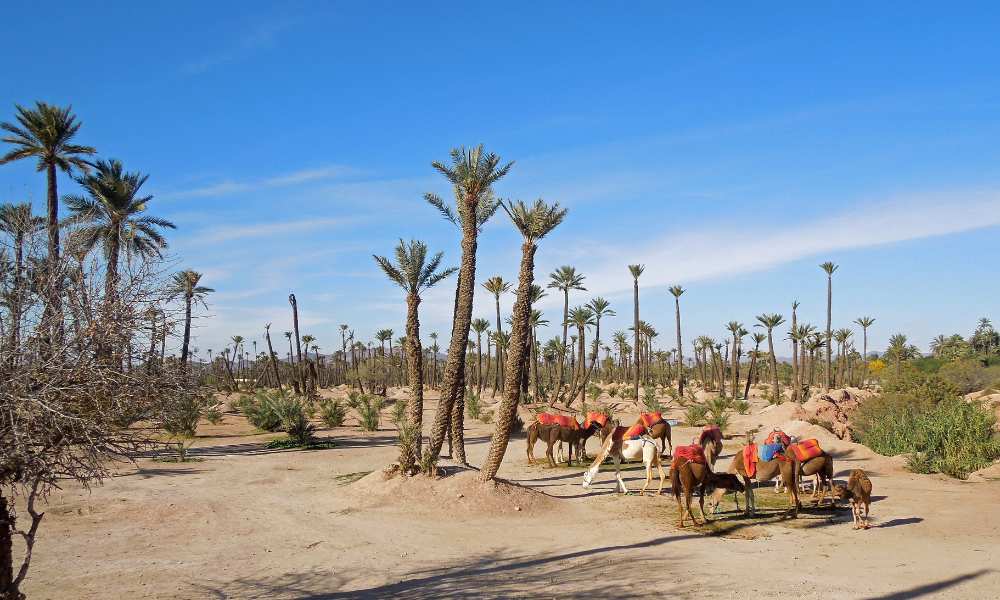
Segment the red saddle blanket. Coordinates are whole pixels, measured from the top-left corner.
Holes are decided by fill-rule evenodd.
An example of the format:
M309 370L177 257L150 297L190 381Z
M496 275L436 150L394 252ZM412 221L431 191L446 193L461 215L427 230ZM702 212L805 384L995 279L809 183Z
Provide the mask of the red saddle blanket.
M716 425L706 425L701 432L698 443L699 445L703 445L706 439L711 439L713 442L718 443L722 441L722 433L720 428Z
M789 436L786 433L779 429L775 429L769 434L765 440L764 444L777 444L779 443L786 447L790 445L791 441Z
M571 429L579 429L579 424L574 417L547 413L539 413L536 418L539 424L544 425L559 425L559 426Z
M758 459L758 453L756 444L747 444L742 451L744 464L747 476L752 479L755 476Z
M794 454L797 460L801 462L820 456L823 452L817 439L807 439L790 446L790 449Z
M681 459L691 462L702 464L708 464L702 447L696 444L674 447L674 458L671 465L676 465Z
M584 429L589 429L593 424L597 424L601 429L607 424L608 418L606 414L597 412L588 412L583 426Z
M612 433L613 440L617 441L638 439L645 433L646 429L644 425L640 424L637 424L630 427L621 426L617 426Z

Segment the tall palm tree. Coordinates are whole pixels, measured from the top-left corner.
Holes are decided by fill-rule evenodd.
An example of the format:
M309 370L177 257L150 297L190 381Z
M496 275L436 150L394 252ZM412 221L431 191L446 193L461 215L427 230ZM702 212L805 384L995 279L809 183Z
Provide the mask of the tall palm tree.
M82 125L72 113L72 107L61 107L38 101L33 109L16 105L16 125L6 122L0 123L0 128L10 133L1 140L16 147L0 158L0 165L19 160L33 158L37 160L36 169L47 173L48 249L48 262L53 271L59 257L59 232L57 170L71 175L76 169L87 173L91 164L83 157L95 154L96 150L91 147L71 143Z
M214 289L199 285L203 274L190 270L186 270L174 274L169 290L169 298L183 298L185 306L185 322L182 342L181 361L182 365L186 365L188 360L192 315L192 305L200 303L203 307L208 308L205 299L208 294L214 292Z
M770 361L772 380L772 389L776 403L781 399L777 373L777 364L774 350L773 337L773 329L785 322L784 317L776 313L771 314L763 314L756 317L759 325L767 329L768 348L770 356Z
M583 284L585 276L577 273L575 268L571 266L561 266L549 275L550 281L547 287L562 291L564 296L563 332L562 345L566 348L568 341L569 290L585 291ZM553 403L558 396L564 381L564 365L565 357L560 355L558 366L558 379L553 397Z
M792 302L792 314L789 337L792 343L792 386L793 384L792 399L793 402L799 402L801 393L800 368L798 357L798 347L799 339L794 334L797 327L797 309L800 303L796 300Z
M409 425L413 429L409 442L401 447L400 467L408 473L414 469L414 463L421 458L423 399L423 366L422 349L419 336L419 307L422 292L432 287L454 273L456 268L441 269L443 253L439 252L428 258L428 249L424 242L413 240L408 244L400 240L395 250L395 263L382 256L374 255L376 262L389 279L401 287L406 295L407 306L406 341L407 368L410 387L410 401L407 408Z
M529 345L531 309L531 287L534 282L534 258L538 242L563 221L567 211L556 204L548 205L539 199L530 207L521 202L508 201L501 205L523 237L521 261L518 280L518 289L512 313L511 339L506 368L506 378L504 396L496 413L496 424L487 455L480 472L480 480L486 482L495 478L505 454L521 394L521 388Z
M640 346L639 291L638 280L644 270L644 266L640 264L632 264L627 266L633 279L634 287L634 328L635 350L634 355L635 371L633 379L633 399L638 405L639 399L639 371L640 365L639 352Z
M456 209L452 211L441 199L430 194L425 198L453 223L460 226L462 231L462 248L452 332L443 379L443 387L432 431L430 453L436 462L446 434L451 430L455 459L462 464L466 463L463 432L466 346L472 319L478 234L482 226L497 209L498 203L494 198L492 186L507 174L513 166L512 161L501 166L501 159L493 153L485 153L481 145L471 149L456 148L451 151L450 164L435 161L431 165L453 185Z
M895 334L890 337L888 350L886 351L894 358L896 377L900 376L901 372L901 365L903 360L908 357L909 353L907 345L907 336L903 334Z
M733 399L738 398L738 391L739 381L738 368L739 360L738 347L742 339L746 334L743 324L736 321L730 321L726 327L731 332L733 346L731 358L731 375L732 383L731 390Z
M856 319L854 322L863 328L863 373L865 378L867 378L868 372L868 328L874 324L875 319L869 316L864 316ZM863 379L862 384L863 388L865 383Z
M755 372L756 362L759 356L759 352L760 344L768 338L764 333L754 332L751 337L754 343L754 349L751 355L751 362L749 366L744 391L743 398L749 398L749 391Z
M149 195L141 195L141 189L149 176L136 172L126 172L119 160L98 160L94 172L75 178L87 195L68 195L63 198L73 217L74 221L83 225L73 233L82 249L88 252L100 243L103 247L107 262L105 281L107 299L113 298L118 275L119 259L122 249L127 256L137 255L143 258L162 255L162 251L168 245L159 230L177 228L171 221L144 214L153 197Z
M667 289L675 299L676 340L676 361L678 372L677 388L679 397L683 398L684 384L683 357L682 346L681 323L681 316L679 302L680 296L685 292L684 288L679 285L674 285Z
M615 311L610 308L610 303L602 297L597 297L590 301L587 306L593 313L595 324L595 341L600 342L600 323L602 318L616 316Z
M583 306L574 307L574 308L569 312L568 321L576 328L578 333L577 338L578 348L577 352L578 360L578 367L573 375L571 379L573 383L567 404L571 404L575 396L575 390L580 390L582 397L586 388L585 383L587 368L585 354L586 347L585 340L585 334L586 328L596 324L593 311L589 307Z
M488 279L482 284L483 288L492 294L495 300L496 318L496 327L495 331L498 333L502 332L500 306L500 296L511 289L512 284L503 280L501 276L495 276ZM502 376L503 355L498 354L496 376L494 384L494 393L501 389L503 383Z
M477 339L476 345L477 349L477 363L476 367L477 393L482 394L483 386L482 353L482 336L489 329L490 323L486 318L476 318L471 323L471 330L476 333Z
M842 328L833 332L834 340L838 345L838 362L835 382L838 387L843 387L844 381L844 371L846 366L847 348L847 342L853 333L850 329Z
M831 353L832 325L832 275L839 267L831 262L825 262L820 265L821 269L827 274L827 308L826 339L826 386L828 389L832 387L832 357Z
M9 327L7 343L10 361L14 362L19 354L18 349L20 342L21 319L27 284L24 274L24 249L27 239L44 225L44 219L33 215L30 202L17 204L5 203L0 206L0 231L8 234L12 238L14 259L12 264L11 289L9 300Z

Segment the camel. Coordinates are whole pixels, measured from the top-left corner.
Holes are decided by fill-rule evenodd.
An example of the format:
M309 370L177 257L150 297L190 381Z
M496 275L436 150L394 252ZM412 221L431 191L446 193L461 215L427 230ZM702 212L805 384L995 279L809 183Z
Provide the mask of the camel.
M590 413L582 429L573 417L560 415L551 415L543 412L529 427L527 431L527 456L529 464L534 464L534 444L540 439L548 444L546 454L550 459L551 466L556 466L551 458L552 445L557 444L555 462L563 462L564 457L563 442L575 437L578 445L578 454L586 461L585 446L586 441L597 432L601 432L603 437L610 428L604 415L599 415L604 418L592 418L595 413ZM577 434L559 431L554 433L554 429L578 430ZM553 419L560 420L559 425ZM549 421L542 423L542 419ZM575 422L577 427L572 427Z
M660 441L660 455L672 456L673 452L671 437L671 425L662 416L658 411L654 413L641 413L635 424L629 429L634 432L638 427L653 439Z
M721 452L723 447L722 440L722 433L718 426L709 426L704 427L696 443L701 447L710 467L714 469L716 461Z
M748 515L756 514L753 481L769 481L780 475L789 494L790 508L793 517L797 519L798 511L801 506L798 494L798 475L800 468L798 460L789 452L775 456L771 461L759 461L755 463L756 468L752 477L747 474L747 468L744 462L744 452L742 448L734 457L727 472L739 475L743 480L747 502L744 512ZM718 488L712 496L711 505L713 514L717 510L719 503L726 490Z
M674 496L678 506L679 516L678 527L683 528L686 516L690 516L692 521L695 525L699 524L691 509L691 499L696 488L699 493L699 507L702 517L702 524L706 524L708 519L704 509L704 500L706 489L712 487L723 490L745 491L744 486L736 476L731 474L715 474L707 463L689 460L685 457L676 457L671 466L671 484ZM680 503L682 491L684 495L684 504ZM693 448L700 448L696 444ZM707 462L707 457L702 456Z
M862 529L867 529L871 527L868 520L871 500L872 483L863 470L854 468L851 473L846 487L839 484L836 488L836 497L849 500L851 504L855 530ZM863 506L864 512L863 518L861 512Z
M612 457L619 491L625 494L629 494L628 488L620 475L620 465L623 460L635 460L641 457L645 465L646 479L645 483L639 494L643 496L651 482L653 466L657 468L660 481L657 495L661 494L666 478L657 446L654 440L649 435L644 435L636 439L624 439L626 428L618 426L616 421L613 432L605 437L601 449L595 458L591 466L584 474L582 485L585 489L589 488L601 465L608 456Z
M799 471L798 476L801 492L803 477L813 477L811 500L816 506L821 506L829 490L831 504L835 503L834 497L833 476L834 472L833 457L822 449L819 455L799 462ZM779 481L775 488L775 492L780 492L783 481ZM790 447L787 453L791 453Z

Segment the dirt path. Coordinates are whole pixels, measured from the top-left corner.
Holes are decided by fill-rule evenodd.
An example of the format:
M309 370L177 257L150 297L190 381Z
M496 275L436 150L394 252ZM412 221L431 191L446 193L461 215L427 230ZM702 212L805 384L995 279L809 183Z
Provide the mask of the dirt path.
M52 498L27 588L29 598L544 598L604 595L612 588L616 597L769 597L785 591L797 598L1000 597L1000 572L995 571L1000 532L1000 481L969 483L906 473L885 459L877 461L844 453L837 460L838 477L858 466L870 470L875 486L874 529L862 533L851 530L849 509L807 511L797 520L745 520L737 513L722 514L724 535L708 535L712 530L676 529L673 497L621 497L614 494L613 473L602 471L589 494L580 485L580 468L527 466L524 437L513 440L500 475L553 496L518 511L483 510L468 497L413 494L391 503L354 480L391 462L396 456L392 431L363 436L354 427L320 432L336 439L334 449L310 451L269 451L261 445L273 435L253 435L241 417L227 416L224 426L206 428L194 451L201 461L177 464L141 459L138 465L89 493L72 487ZM468 454L473 465L484 457L491 428L476 422L467 430ZM625 474L630 487L641 485L642 471L634 466ZM690 439L695 430L676 428L674 441ZM735 447L728 444L720 464L726 465ZM759 497L772 503L771 491L760 490Z

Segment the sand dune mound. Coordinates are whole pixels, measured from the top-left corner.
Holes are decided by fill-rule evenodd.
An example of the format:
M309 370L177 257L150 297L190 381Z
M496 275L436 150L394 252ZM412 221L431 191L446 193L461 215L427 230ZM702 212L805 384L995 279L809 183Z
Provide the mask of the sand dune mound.
M347 492L357 500L361 506L372 508L390 506L405 508L418 506L422 511L453 513L457 511L479 515L526 514L537 514L553 509L557 500L541 492L505 481L498 481L484 484L478 481L478 471L470 468L446 467L444 475L433 478L421 476L385 478L381 471L376 471L349 485Z

